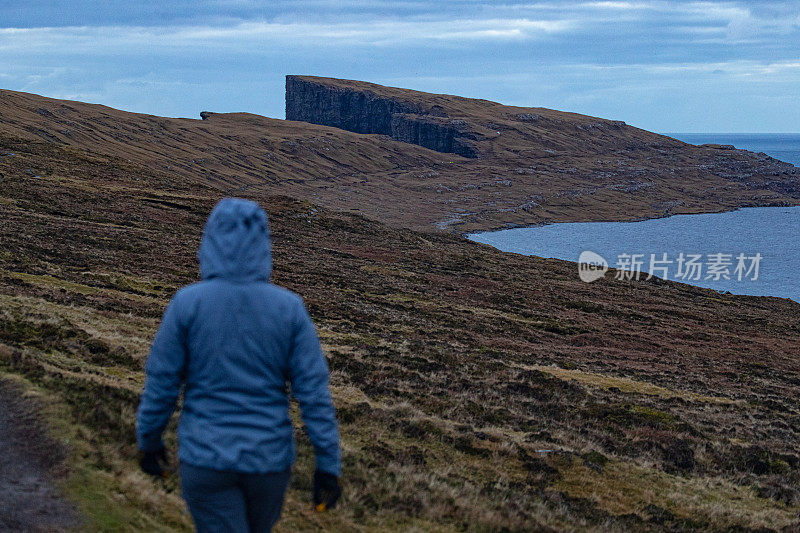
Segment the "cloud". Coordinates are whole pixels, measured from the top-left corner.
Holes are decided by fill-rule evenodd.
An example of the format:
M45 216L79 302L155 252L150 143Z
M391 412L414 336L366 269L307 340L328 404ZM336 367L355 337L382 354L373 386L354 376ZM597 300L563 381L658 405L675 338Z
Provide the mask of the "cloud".
M190 9L180 0L144 0L130 4L130 9L116 10L89 0L29 0L15 9L0 7L0 47L4 86L52 95L94 95L91 100L139 111L195 116L199 108L250 110L278 115L283 112L282 76L287 73L306 73L360 79L433 91L459 94L523 105L578 106L578 111L603 116L624 115L625 93L638 94L643 117L648 98L672 101L680 95L702 107L701 99L715 99L712 88L745 105L744 98L779 94L787 109L772 113L781 120L797 122L800 106L787 101L787 91L800 84L800 6L796 2L635 0L566 2L456 0L387 2L379 0L277 0L267 3L254 0L196 0ZM751 93L735 94L734 86L748 87Z
M605 65L584 64L571 66L575 68L598 71L612 71L634 73L650 76L657 75L685 75L724 74L730 77L737 77L744 78L755 77L762 81L768 82L770 77L781 75L793 76L800 84L800 61L792 60L768 62L749 60L732 60L733 61L647 64Z
M596 2L588 2L580 4L581 7L616 10L631 10L652 9L657 4L645 2L610 1L598 1Z
M485 19L419 20L412 21L379 19L366 22L321 23L250 21L226 25L204 26L141 27L137 26L90 26L23 28L0 28L0 50L36 51L58 50L76 53L129 48L141 45L149 49L156 47L161 49L197 46L213 46L230 45L245 47L260 43L273 43L280 46L299 45L306 46L323 44L327 46L414 45L427 41L485 41L515 39L533 39L552 34L567 33L576 26L570 20L534 20L526 18Z
M748 6L728 3L695 2L682 6L674 7L679 13L682 9L688 18L698 21L713 23L713 27L722 31L724 42L733 43L773 38L783 35L787 35L798 28L792 21L800 6L795 6L792 14L791 4L786 5L781 9L767 10L760 14L752 11L760 5Z

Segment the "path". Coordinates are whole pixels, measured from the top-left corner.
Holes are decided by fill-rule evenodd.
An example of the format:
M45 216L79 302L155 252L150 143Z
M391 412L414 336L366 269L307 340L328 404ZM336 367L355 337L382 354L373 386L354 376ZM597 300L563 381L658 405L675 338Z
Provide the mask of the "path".
M76 525L76 514L72 506L60 495L50 472L59 462L63 455L60 451L60 447L47 437L36 422L33 405L20 397L16 386L0 378L0 531L62 531Z

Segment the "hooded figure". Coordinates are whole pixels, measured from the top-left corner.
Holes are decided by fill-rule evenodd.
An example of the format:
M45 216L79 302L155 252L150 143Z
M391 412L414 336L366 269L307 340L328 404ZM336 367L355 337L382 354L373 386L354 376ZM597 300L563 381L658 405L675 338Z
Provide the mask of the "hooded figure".
M153 475L162 475L165 454L162 436L183 386L184 397L178 430L180 469L183 493L199 531L269 531L279 516L296 451L289 411L288 387L301 407L303 420L315 451L314 501L320 510L334 505L340 493L338 482L341 470L338 428L328 385L329 373L313 324L299 295L269 283L271 255L266 213L254 202L227 197L218 203L207 221L198 254L203 281L179 289L167 307L145 366L146 378L137 416L137 441L142 453L142 470Z

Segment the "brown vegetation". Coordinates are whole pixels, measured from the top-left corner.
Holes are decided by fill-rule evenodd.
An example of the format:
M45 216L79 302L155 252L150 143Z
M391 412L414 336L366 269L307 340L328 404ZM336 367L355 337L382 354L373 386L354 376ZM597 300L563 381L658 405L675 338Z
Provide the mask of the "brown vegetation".
M800 391L800 306L791 300L728 295L662 280L579 282L572 263L506 254L450 234L416 232L252 188L236 193L258 200L269 212L274 237L275 281L303 295L318 326L332 370L332 385L343 434L345 492L341 510L316 515L308 504L312 456L300 429L301 450L281 529L472 531L572 529L705 530L797 527L800 508L800 415L796 400ZM181 530L190 527L172 479L155 485L136 471L133 426L144 359L163 307L176 288L197 278L195 253L207 213L225 190L173 162L174 173L154 163L155 155L130 156L139 146L135 133L113 146L106 144L109 129L96 132L95 151L6 133L0 139L0 369L52 401L54 434L69 445L67 491L97 530ZM109 110L108 124L140 124L142 131L162 120L165 129L184 127L180 121L118 115ZM336 142L374 143L388 164L396 142L339 132ZM285 124L286 132L335 132L330 128ZM154 153L168 143L184 143L188 132L152 144ZM283 176L286 192L299 193L289 176ZM435 152L410 147L423 160ZM233 147L224 160L235 161Z
M129 113L101 106L51 99L10 91L0 91L0 131L30 140L43 140L115 158L130 168L147 167L164 187L207 186L228 194L287 195L333 209L359 213L391 225L428 231L436 227L461 232L552 222L641 219L683 213L722 211L747 206L800 204L800 170L764 155L716 146L697 147L614 121L540 108L507 107L494 102L418 92L347 80L300 76L288 78L287 116L376 133L360 135L329 126L267 118L244 113L206 114L206 119L176 119ZM394 137L441 149L457 141L470 157L431 150L389 138ZM348 106L335 106L344 98Z

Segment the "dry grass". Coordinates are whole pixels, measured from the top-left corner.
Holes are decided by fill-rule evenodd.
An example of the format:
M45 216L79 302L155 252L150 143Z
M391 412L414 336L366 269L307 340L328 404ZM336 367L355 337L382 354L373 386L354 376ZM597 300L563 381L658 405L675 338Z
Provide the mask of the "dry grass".
M554 484L555 488L564 491L571 496L588 499L597 503L599 507L615 515L623 515L631 513L657 518L672 515L675 522L682 523L684 527L701 529L711 527L718 529L741 527L756 529L760 528L779 529L795 524L800 513L800 506L775 505L772 501L759 496L751 487L737 485L726 479L718 477L688 477L672 475L626 462L614 461L607 463L600 475L580 461L575 461L563 470L561 479Z
M699 402L725 404L733 404L738 402L732 399L718 396L710 396L658 386L647 382L625 378L605 375L573 369L567 369L552 365L529 365L519 364L520 368L540 371L561 379L573 381L589 387L607 389L614 389L627 394L640 394L650 396L656 396L663 399L678 398L694 402Z
M332 384L343 436L345 492L341 509L326 515L313 514L308 501L314 459L304 431L297 430L300 452L281 527L283 531L428 531L704 529L785 523L800 501L800 452L796 417L800 378L796 349L800 331L796 303L776 299L722 296L712 291L671 283L599 282L589 287L577 280L571 264L505 254L449 236L392 229L361 217L333 213L282 197L254 197L268 208L275 241L275 281L303 295L317 324L332 371ZM196 279L195 251L202 224L218 193L163 185L163 176L47 146L14 141L17 162L0 159L4 190L17 206L0 205L0 215L10 222L0 227L0 369L46 399L55 435L69 446L67 490L97 530L186 530L189 526L174 480L154 484L137 471L133 424L145 353L172 290ZM105 179L122 187L130 174L153 186L150 196L184 204L189 210L138 200L137 194L102 195ZM49 165L62 180L39 183L23 169ZM668 515L650 507L657 492L676 494ZM176 449L172 427L166 433L170 449ZM690 508L695 525L684 521Z

